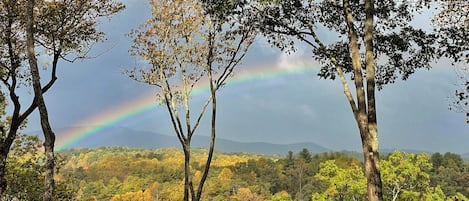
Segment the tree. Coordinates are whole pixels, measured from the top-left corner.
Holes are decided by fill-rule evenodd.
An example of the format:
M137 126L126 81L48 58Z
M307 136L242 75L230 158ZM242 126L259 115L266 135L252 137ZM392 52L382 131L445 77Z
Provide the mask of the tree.
M263 196L252 192L250 188L239 188L236 194L232 196L231 195L231 200L240 201L259 201L264 200Z
M382 170L383 186L387 193L384 196L393 201L397 200L403 191L412 192L425 192L429 186L430 180L430 172L432 165L430 161L430 157L424 153L416 155L411 153L410 154L397 151L395 151L387 157L387 160L383 160L381 163Z
M98 1L91 0L77 1L60 0L52 1L38 0L34 2L21 0L22 1L0 1L0 25L3 31L0 37L2 41L0 48L1 81L4 86L10 99L13 104L13 109L7 123L3 123L1 131L2 136L0 144L0 194L4 192L7 184L4 178L5 166L5 161L10 149L11 145L16 137L18 131L28 117L38 106L42 102L40 96L48 91L53 85L57 79L56 73L59 60L72 62L78 59L87 58L87 53L92 44L103 40L104 33L97 31L96 26L99 18L109 16L123 9L123 4L114 2L110 0ZM40 49L44 56L50 56L52 65L48 69L51 77L47 82L42 78L43 85L33 84L35 95L28 107L22 111L20 99L17 93L17 88L30 85L33 78L27 69L26 58L30 59L29 67L34 69L39 65L34 57L37 53L34 48ZM45 119L41 117L46 140L45 147L48 163L50 168L47 182L49 187L53 186L53 156L54 135L46 124ZM49 188L48 199L52 196L51 189ZM41 112L45 118L45 111L44 106ZM28 56L26 49L28 45L29 51ZM34 78L40 80L38 76Z
M320 164L320 170L315 176L318 180L325 182L328 186L324 192L320 193L314 193L312 199L313 201L332 200L363 200L366 198L365 194L366 184L366 180L363 173L362 169L356 164L351 164L350 163L351 167L345 168L341 168L336 165L334 160L329 160Z
M27 50L26 55L28 59L29 63L30 71L34 93L35 101L38 107L39 111L42 130L44 134L45 140L44 144L45 152L46 167L45 184L45 190L43 200L46 201L51 201L53 198L55 188L54 175L55 158L54 153L55 135L50 125L48 114L44 99L43 97L39 71L38 64L36 56L34 41L35 40L34 35L34 0L28 0L27 8L26 25L26 48Z
M276 193L271 197L271 198L266 201L293 201L293 200L289 193L285 191L281 191Z
M185 172L184 185L184 200L198 201L202 194L202 190L209 171L214 149L216 133L217 91L224 85L236 66L240 62L254 38L254 32L250 27L233 24L234 16L228 16L224 19L219 19L204 10L201 2L176 0L177 1L162 0L164 1L150 1L153 7L152 16L141 28L130 33L134 43L130 53L148 62L149 68L134 69L127 72L130 77L138 81L156 86L159 90L158 97L162 104L166 107L171 119L172 125L184 152L184 168ZM210 126L210 144L201 179L197 188L193 186L191 164L191 140L208 106L211 108ZM204 81L208 84L210 93L194 119L193 107L190 100L194 87L200 85Z
M17 90L25 81L26 74L22 63L24 62L25 54L24 34L20 34L22 30L21 29L23 22L20 13L24 13L24 7L17 1L0 1L0 8L1 13L0 18L0 24L2 32L0 36L1 40L0 52L1 60L0 58L2 89L1 99L2 107L2 114L0 146L0 194L4 193L7 187L7 182L5 179L6 160L11 146L15 139L18 131L25 123L27 116L37 107L34 100L26 110L21 111L21 107L20 100L17 94ZM12 103L13 107L11 114L7 116L5 109L7 103L5 99L5 94L9 97ZM47 91L46 87L43 92ZM7 92L3 92L6 88Z
M289 186L289 190L293 198L293 199L302 201L304 196L303 191L303 186L306 184L307 180L307 170L308 166L300 152L300 157L296 158L294 161L293 165L289 167L285 170L285 173L289 180L290 185Z
M52 2L44 1L42 7L39 7L40 10L47 9L43 14L38 16L40 20L48 19L50 24L44 24L38 23L36 26L44 32L38 32L45 35L43 38L40 34L38 38L44 40L39 42L43 44L43 48L50 48L49 51L52 51L53 59L53 64L57 65L58 59L71 52L78 51L82 48L80 45L87 45L86 42L99 40L100 34L96 32L95 27L97 17L109 15L118 11L123 7L106 1L100 2L89 1L81 2L75 2L78 6L73 3L64 2ZM30 71L34 94L34 100L39 110L42 130L45 138L44 146L45 150L46 166L44 201L49 201L53 199L55 186L54 177L55 156L54 155L55 135L50 124L46 105L43 97L43 93L35 48L35 18L34 14L35 4L35 0L28 0L27 4L26 27L26 56L28 59ZM87 14L92 16L81 16L85 19L78 19L83 22L77 22L76 15L74 20L66 22L67 18L62 18L57 21L57 17L51 14L61 14L67 17L79 14ZM78 39L71 38L62 34L83 37ZM55 32L50 32L51 29L54 30L55 26L62 26ZM91 34L82 31L92 30ZM85 30L79 30L76 28L85 28ZM68 7L77 8L79 9L68 9ZM75 31L83 35L76 35ZM99 7L104 5L104 9ZM75 27L66 27L68 26L77 26ZM101 11L105 13L98 13ZM56 66L52 68L55 70Z
M304 148L299 152L299 157L303 159L306 163L310 163L312 160L312 156L308 149Z
M415 13L422 9L421 2L407 1L375 1L371 0L359 1L305 1L293 0L279 1L260 0L256 1L242 1L242 5L249 4L246 8L252 11L246 18L252 19L259 29L271 44L287 52L293 51L300 46L294 45L299 42L311 48L313 53L312 57L319 61L322 65L319 76L333 79L339 77L343 86L344 93L349 103L361 137L367 184L368 200L382 200L382 187L379 164L378 141L378 125L376 111L375 89L380 88L389 83L393 83L398 78L406 79L419 68L429 68L429 63L436 58L435 36L421 29L413 27L411 23ZM355 91L355 98L346 78L345 73L351 73ZM331 32L328 40L324 40L319 33L324 30Z
M42 186L39 181L43 181L44 164L40 162L44 160L44 155L38 151L42 147L40 139L36 136L30 136L23 134L19 134L13 144L11 150L12 154L10 154L7 160L6 178L9 184L6 190L6 194L17 198L23 200L37 201L42 200L42 195L43 191Z
M38 136L34 136L20 133L15 140L11 148L11 153L8 157L5 177L8 182L8 185L4 195L12 196L20 200L38 201L43 199L43 186L45 165L44 161L45 157L41 150L43 146L41 141ZM72 188L73 182L78 182L61 174L61 178L57 183L57 190L54 196L55 200L73 200L76 190L73 186ZM63 165L60 157L57 159L58 163L56 168L60 170ZM0 196L0 200L6 197Z
M436 153L432 154L431 160L433 167L431 173L431 181L430 179L431 186L440 186L444 193L448 196L454 196L458 192L465 192L465 185L463 181L464 179L465 165L463 160L460 155L448 152L444 154Z

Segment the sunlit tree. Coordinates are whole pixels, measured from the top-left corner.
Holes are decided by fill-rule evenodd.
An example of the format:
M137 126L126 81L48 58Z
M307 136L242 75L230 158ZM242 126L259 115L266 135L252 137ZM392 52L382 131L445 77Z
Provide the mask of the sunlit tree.
M429 186L430 181L430 177L429 173L431 169L432 165L430 161L430 156L424 153L416 155L416 154L395 151L385 160L381 161L383 184L385 191L385 197L393 201L398 200L399 197L405 190L408 195L411 192L419 193L417 192L425 192Z
M325 182L328 186L324 192L320 193L314 193L311 199L315 201L330 200L362 200L366 199L366 180L363 173L362 168L355 164L351 164L350 163L351 167L345 168L341 168L336 165L334 160L329 160L320 164L320 169L319 173L314 176L321 181Z

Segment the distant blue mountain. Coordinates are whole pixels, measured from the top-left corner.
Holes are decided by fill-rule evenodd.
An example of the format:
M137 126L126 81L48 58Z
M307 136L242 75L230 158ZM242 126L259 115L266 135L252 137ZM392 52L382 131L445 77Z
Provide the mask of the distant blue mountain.
M74 144L68 148L92 148L112 146L124 146L132 148L138 148L153 149L173 147L180 148L181 146L176 136L174 135L167 135L154 132L143 131L139 131L127 128L117 127L107 129L99 134L88 138L81 142ZM219 138L217 138L215 148L216 150L224 152L238 152L262 154L277 155L285 155L289 151L296 153L306 148L313 153L319 153L335 151L339 151L341 150L332 150L323 146L310 142L287 144L278 144L262 142L240 142ZM206 136L197 136L193 136L192 145L193 148L209 147L210 138ZM397 149L381 148L380 152L383 156L393 152L394 150L398 150L410 153L420 153L425 152L429 154L434 153L430 151L407 149ZM341 151L355 156L358 160L363 158L361 151L346 150ZM55 130L58 139L60 139L60 135L71 128L60 128ZM469 161L469 153L465 153L460 156L467 161ZM41 132L28 132L31 134L42 136ZM77 127L80 129L84 129L86 127ZM89 127L89 129L93 129L93 127Z
M153 132L132 130L128 128L114 127L116 128L111 128L101 134L90 137L81 142L74 144L68 148L94 148L106 146L125 146L133 148L142 148L153 149L173 147L179 148L181 146L176 136L166 135ZM238 152L264 154L271 154L284 155L289 151L298 152L304 148L307 148L310 152L319 153L333 151L327 148L311 142L288 144L277 144L261 142L240 142L218 138L217 137L215 148L216 150L226 152ZM205 147L209 147L210 138L206 136L194 136L191 144L193 148ZM63 128L55 130L58 139L60 139L61 134L71 128Z

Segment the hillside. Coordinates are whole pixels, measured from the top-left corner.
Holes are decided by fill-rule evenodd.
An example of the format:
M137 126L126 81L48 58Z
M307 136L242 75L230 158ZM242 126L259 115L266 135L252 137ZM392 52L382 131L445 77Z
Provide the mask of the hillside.
M313 197L329 196L327 192L336 188L342 189L341 194L331 195L338 199L343 195L354 195L365 201L366 187L362 164L349 154L337 152L314 154L305 149L291 155L275 156L241 153L229 153L217 152L214 156L203 195L204 200L257 200L261 201L284 200L309 200ZM59 200L133 201L137 198L150 201L165 200L181 200L184 175L183 171L184 157L181 149L174 148L156 149L138 149L126 147L103 147L92 149L85 148L65 150L58 152L59 160L56 184ZM418 195L424 192L426 196L439 196L440 200L454 200L455 196L462 199L469 195L469 191L461 186L469 183L467 164L462 163L458 155L442 155L436 162L427 154L416 155L403 152L393 152L394 156L382 161L385 185L393 185L408 182L422 187L415 190L411 188L406 189L409 193L399 194L399 200L418 200ZM21 152L10 156L7 177L11 182L7 193L28 200L39 201L42 191L43 178L41 170L43 166L40 149L26 149L30 152ZM206 149L194 148L192 154L192 165L195 170L193 177L197 182L207 153ZM402 181L398 178L406 178L408 173L429 176L415 179ZM386 198L392 196L390 191L385 191ZM438 167L427 168L438 162ZM349 185L358 190L348 190ZM330 174L331 169L337 173Z

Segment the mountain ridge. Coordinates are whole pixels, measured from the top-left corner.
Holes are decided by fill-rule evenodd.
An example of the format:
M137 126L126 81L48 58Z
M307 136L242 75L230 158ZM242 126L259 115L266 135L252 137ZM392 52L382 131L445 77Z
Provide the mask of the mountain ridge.
M169 135L148 131L141 131L124 127L115 126L111 127L100 133L80 142L72 144L69 148L91 148L117 146L124 146L134 148L142 148L153 149L174 147L178 148L182 147L175 135ZM238 152L264 154L284 155L290 151L295 153L300 151L305 148L314 153L320 153L336 151L356 152L360 154L359 150L337 150L329 148L313 142L303 142L282 144L265 142L243 142L217 137L215 147L216 151L229 152ZM208 147L210 141L209 136L194 135L191 146L197 148ZM92 130L97 127L89 126L76 126L72 127L58 128L54 129L57 134L57 141L61 141L60 140L65 131L72 129L79 129L83 130L87 129ZM382 154L390 153L396 150L412 153L421 153L425 152L429 154L435 153L434 151L407 149L389 148L379 148ZM465 159L469 159L469 153L458 153ZM27 132L27 133L39 135L42 138L41 131Z
M167 135L159 133L147 131L140 131L123 127L112 127L103 132L76 143L72 143L71 147L66 147L67 149L74 148L91 148L115 146L125 146L133 148L144 148L153 149L173 147L179 148L181 146L176 136ZM216 138L215 148L217 151L230 152L238 152L264 154L279 154L284 155L289 151L298 152L304 148L308 149L311 153L320 153L333 151L333 150L312 142L306 142L282 144L263 142L242 142L220 138ZM210 140L209 136L194 135L191 145L192 147L197 148L208 147ZM93 127L82 127L78 126L76 127L58 128L54 129L57 134L57 141L60 141L65 131L72 129L88 129L92 131ZM34 131L29 133L41 136L39 131Z

